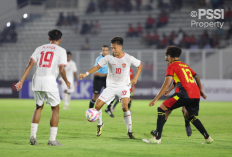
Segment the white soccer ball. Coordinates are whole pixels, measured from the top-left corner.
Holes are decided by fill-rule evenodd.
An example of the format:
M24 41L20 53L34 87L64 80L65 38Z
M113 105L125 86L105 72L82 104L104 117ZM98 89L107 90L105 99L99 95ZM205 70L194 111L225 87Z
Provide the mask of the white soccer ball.
M99 116L99 114L97 110L93 108L88 109L85 113L85 115L86 119L90 122L93 122L97 120Z

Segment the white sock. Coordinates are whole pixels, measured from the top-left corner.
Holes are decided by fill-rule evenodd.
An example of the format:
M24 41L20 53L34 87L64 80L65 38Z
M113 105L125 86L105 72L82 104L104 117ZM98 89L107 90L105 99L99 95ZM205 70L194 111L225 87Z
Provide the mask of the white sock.
M131 113L129 110L126 112L124 112L124 120L127 128L127 132L132 132L132 124Z
M37 128L38 130L38 124L36 123L31 123L31 136L30 137L34 136L32 137L36 138Z
M56 140L57 130L58 132L58 127L50 127L50 135L49 140L51 141L55 141Z
M71 94L68 94L67 105L68 107L71 99Z
M98 121L98 125L102 125L102 110L101 109L97 112L99 112L99 117L97 121Z
M68 94L67 93L63 93L63 101L65 106L68 106Z

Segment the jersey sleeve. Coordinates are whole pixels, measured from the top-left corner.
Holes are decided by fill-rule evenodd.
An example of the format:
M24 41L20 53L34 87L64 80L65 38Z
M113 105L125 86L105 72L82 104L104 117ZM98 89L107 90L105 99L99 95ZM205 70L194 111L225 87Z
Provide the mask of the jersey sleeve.
M172 65L169 65L167 68L166 72L166 76L172 76L173 78L174 74L174 70Z
M38 54L39 48L37 48L31 56L30 58L36 63L38 62L39 58Z
M100 60L97 64L97 66L98 64L101 68L109 62L109 57L111 56L108 55L106 56Z
M194 77L198 74L195 73L195 71L193 71L190 67L189 69L191 72L193 77Z
M141 62L141 61L132 56L130 56L130 60L132 65L138 68L140 66Z
M77 63L73 62L73 72L77 72L77 69L76 64Z
M61 65L65 65L66 67L67 63L67 55L65 50L63 48L61 51L61 55L59 56L58 65L60 66Z

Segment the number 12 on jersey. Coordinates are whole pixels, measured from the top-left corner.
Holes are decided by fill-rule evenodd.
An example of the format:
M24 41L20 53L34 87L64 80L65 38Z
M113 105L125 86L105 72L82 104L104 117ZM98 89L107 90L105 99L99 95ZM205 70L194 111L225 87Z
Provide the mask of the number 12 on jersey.
M50 68L51 66L54 54L53 52L46 52L45 54L45 58L44 55L44 51L43 51L39 54L41 54L39 65L39 67L45 67ZM47 66L46 64L44 64L42 65L43 60L44 62L48 62ZM50 53L50 58L48 58L48 56Z

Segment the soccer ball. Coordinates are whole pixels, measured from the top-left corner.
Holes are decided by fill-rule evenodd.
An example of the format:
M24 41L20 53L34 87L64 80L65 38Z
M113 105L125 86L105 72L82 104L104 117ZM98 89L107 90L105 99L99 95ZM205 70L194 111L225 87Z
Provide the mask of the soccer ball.
M97 109L92 108L88 109L85 113L85 116L86 118L89 122L93 122L97 120L99 115L98 111L96 110Z

